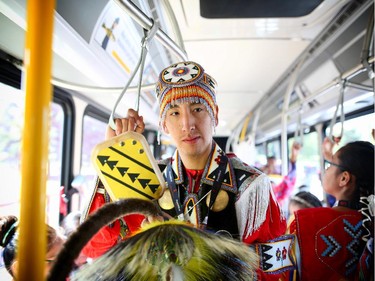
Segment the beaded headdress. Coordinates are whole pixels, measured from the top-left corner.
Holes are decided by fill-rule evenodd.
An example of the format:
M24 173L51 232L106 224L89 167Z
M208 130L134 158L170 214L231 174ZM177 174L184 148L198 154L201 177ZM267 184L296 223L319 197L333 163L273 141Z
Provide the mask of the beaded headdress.
M211 76L204 72L203 67L197 63L190 61L185 62L181 62L173 64L161 71L158 82L156 85L156 93L160 107L159 124L162 125L165 119L166 113L171 106L182 103L201 103L207 108L214 126L215 124L216 105L217 105L215 94L216 94L215 90L217 83Z

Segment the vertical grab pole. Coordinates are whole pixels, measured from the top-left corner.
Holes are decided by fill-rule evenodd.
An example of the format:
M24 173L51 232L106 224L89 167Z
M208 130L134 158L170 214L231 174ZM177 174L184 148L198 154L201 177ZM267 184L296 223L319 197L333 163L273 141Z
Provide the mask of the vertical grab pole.
M27 0L27 27L24 59L25 71L25 108L22 150L22 168L20 222L19 226L18 263L17 280L23 281L30 280L45 280L44 274L46 247L46 228L45 223L47 164L48 156L49 136L50 103L52 98L51 75L52 40L55 0Z
M293 71L284 97L281 122L282 127L281 134L281 144L282 174L283 176L288 174L289 168L288 146L287 137L287 132L288 118L289 114L288 113L290 102L291 95L295 88L298 76L306 57L306 54L299 62Z

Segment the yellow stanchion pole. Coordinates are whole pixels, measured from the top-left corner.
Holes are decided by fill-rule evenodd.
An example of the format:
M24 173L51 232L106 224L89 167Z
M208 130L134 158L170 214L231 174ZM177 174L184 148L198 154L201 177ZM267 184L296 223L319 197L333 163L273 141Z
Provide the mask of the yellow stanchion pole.
M49 135L50 104L52 96L51 75L52 41L55 0L27 0L27 22L26 41L24 58L25 72L25 90L26 94L23 138L22 149L22 162L21 201L18 248L18 263L17 280L24 281L39 281L45 279L44 275L46 246L46 218L45 214L46 200L46 188Z
M246 135L248 123L249 123L251 118L253 114L251 111L246 118L243 124L242 129L240 135L239 141L244 141Z

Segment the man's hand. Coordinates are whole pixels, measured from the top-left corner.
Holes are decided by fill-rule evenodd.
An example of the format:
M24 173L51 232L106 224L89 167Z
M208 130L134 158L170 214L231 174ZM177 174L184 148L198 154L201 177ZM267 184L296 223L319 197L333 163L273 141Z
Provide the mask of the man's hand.
M294 141L292 145L291 153L290 162L295 163L297 160L298 155L301 149L301 144L299 142L295 141Z
M139 133L143 133L143 132L145 128L145 124L143 120L143 116L138 116L138 112L133 109L129 109L126 118L115 119L114 122L116 126L116 130L114 130L109 126L107 126L106 135L106 140L119 135L123 133L131 131Z
M333 152L333 148L335 144L333 140L332 140L327 137L325 137L322 144L322 152L324 159L331 160L332 160Z

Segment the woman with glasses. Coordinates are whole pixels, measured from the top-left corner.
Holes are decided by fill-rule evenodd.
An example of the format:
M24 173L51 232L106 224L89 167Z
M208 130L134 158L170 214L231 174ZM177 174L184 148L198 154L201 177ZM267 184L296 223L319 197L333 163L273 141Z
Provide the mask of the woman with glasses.
M330 194L336 198L336 204L331 208L321 208L305 209L295 212L295 219L290 226L290 233L294 233L298 239L301 257L300 268L298 275L298 280L372 280L373 268L373 222L375 197L374 196L374 145L364 141L357 141L346 144L335 153L327 156L326 163L328 164L323 178L323 187L326 193Z
M333 195L337 200L333 207L321 207L302 209L294 212L295 217L288 229L288 234L277 238L264 244L254 245L261 257L260 267L266 274L266 280L301 280L305 281L314 280L374 280L373 271L373 237L375 205L374 188L374 145L364 141L357 141L346 144L335 153L325 153L326 163L326 169L323 178L323 187L326 193Z
M3 247L2 256L3 262L5 267L10 275L16 280L17 273L18 261L14 258L16 257L17 243L17 231L18 221L17 217L13 216L0 216L0 246ZM65 237L58 233L55 229L48 225L47 226L47 249L45 261L45 275L46 277L53 264L55 258L59 252L63 245L65 241Z

